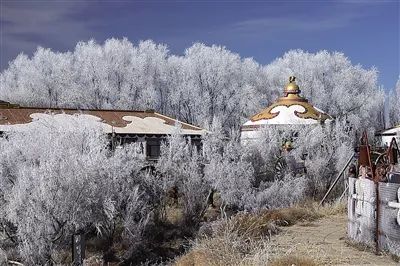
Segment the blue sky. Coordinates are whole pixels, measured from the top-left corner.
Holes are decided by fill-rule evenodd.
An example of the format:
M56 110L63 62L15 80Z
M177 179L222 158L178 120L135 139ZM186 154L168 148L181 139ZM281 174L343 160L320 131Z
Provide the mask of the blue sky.
M374 66L378 68L380 75L379 82L388 90L394 87L400 73L400 33L400 1L370 0L330 0L282 1L275 0L263 1L150 1L74 1L41 1L1 0L0 70L6 68L9 62L21 52L31 55L38 45L60 51L72 50L77 42L93 38L100 43L111 37L121 38L126 37L133 42L148 39L167 44L172 53L180 54L194 42L223 45L244 57L251 57L263 64L268 63L291 49L301 49L311 52L322 50L341 51L355 64L360 64L367 68Z

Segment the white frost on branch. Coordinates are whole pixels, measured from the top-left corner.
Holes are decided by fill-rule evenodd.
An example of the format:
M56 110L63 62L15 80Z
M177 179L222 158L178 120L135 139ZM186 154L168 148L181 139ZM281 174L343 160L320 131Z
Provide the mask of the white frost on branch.
M72 52L60 53L39 47L31 58L23 54L19 55L0 76L0 99L23 105L49 107L140 109L152 108L161 113L175 117L179 120L209 128L216 118L225 129L236 128L250 117L273 102L281 94L289 76L295 75L304 96L313 104L335 117L345 117L355 127L383 127L384 109L384 93L377 83L378 73L376 69L365 69L358 65L353 65L343 53L323 51L315 53L309 53L299 50L292 50L267 65L261 65L251 58L242 58L224 47L215 45L209 46L197 42L187 49L183 56L171 55L167 47L149 40L140 42L136 45L125 39L108 39L102 45L92 41L78 43Z

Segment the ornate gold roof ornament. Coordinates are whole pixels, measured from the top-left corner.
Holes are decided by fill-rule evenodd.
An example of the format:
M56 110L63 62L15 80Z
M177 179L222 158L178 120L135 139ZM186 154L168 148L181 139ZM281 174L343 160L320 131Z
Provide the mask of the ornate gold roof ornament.
M304 112L294 111L294 113L297 117L305 119L312 119L317 120L322 122L327 119L331 119L330 116L318 110L308 102L308 100L304 98L299 95L301 91L296 83L296 77L290 75L289 81L284 90L284 96L277 99L277 101L259 113L250 118L252 122L253 122L265 119L272 119L278 116L280 112L279 111L271 112L275 107L282 106L291 107L289 106L297 105L301 106L306 110L302 111Z
M285 89L284 92L286 96L289 94L299 94L301 92L298 85L297 85L295 81L296 77L294 76L290 76L289 79L289 83L287 84Z

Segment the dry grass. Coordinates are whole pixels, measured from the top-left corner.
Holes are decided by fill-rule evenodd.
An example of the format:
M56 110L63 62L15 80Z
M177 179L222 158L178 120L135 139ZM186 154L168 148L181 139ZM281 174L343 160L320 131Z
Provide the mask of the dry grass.
M213 265L217 266L221 265L266 265L268 260L268 242L264 240L252 240L243 238L233 233L226 232L226 234L208 238L208 237L197 241L191 251L176 260L175 265L180 266L186 266L193 265L200 266Z
M298 256L290 255L288 256L287 256L275 259L271 261L269 265L272 266L293 266L291 265L300 266L314 266L318 265L315 261L309 258L302 257Z
M376 249L373 247L363 243L354 241L354 240L348 238L347 237L345 241L346 245L347 245L356 249L360 251L367 251L371 253L376 253Z
M273 235L279 232L279 226L289 226L301 222L311 222L324 216L313 207L303 206L297 206L289 208L263 211L259 213L240 213L228 219L215 224L213 228L213 232L211 236L201 238L193 243L193 248L187 253L174 262L179 266L200 265L265 265L269 262L268 253L269 255L268 239ZM275 265L316 265L314 261L299 257L290 256L274 260ZM284 263L292 261L294 263L286 264Z
M310 209L305 207L290 207L292 208L287 208L263 211L258 213L240 213L218 224L214 229L214 235L223 235L227 230L232 233L234 233L241 237L256 240L267 238L279 232L278 226L289 226L301 222L310 222L323 217L323 216L314 209Z
M224 238L217 237L215 238L209 238L203 239L195 244L195 248L185 255L177 260L175 265L180 266L199 265L197 266L206 265L233 265L238 263L241 259L241 247L234 243L240 243L240 241L231 239L230 237Z
M180 223L183 219L183 212L182 208L179 208L175 206L167 206L165 211L166 213L166 217L167 221L171 222L172 224L176 224Z
M183 256L176 260L175 265L183 266L196 265L202 266L203 265L245 265L266 264L268 251L266 238L277 232L277 227L269 217L252 214L239 214L229 219L217 222L213 225L212 234L198 239L194 242L191 250Z
M347 212L347 202L342 201L340 202L334 202L325 204L321 206L317 206L320 204L315 202L312 204L315 209L320 215L324 216L328 216L342 214L346 214Z
M305 207L296 206L294 207L275 210L274 210L266 212L267 213L265 214L270 216L271 220L275 221L276 224L282 226L288 226L293 225L299 222L311 222L323 217L323 216L314 209Z
M268 237L278 232L278 228L275 223L271 218L266 215L246 214L239 214L223 222L218 226L215 229L214 235L224 235L227 231L230 233L234 233L243 238L247 238L255 240L259 240L263 238Z

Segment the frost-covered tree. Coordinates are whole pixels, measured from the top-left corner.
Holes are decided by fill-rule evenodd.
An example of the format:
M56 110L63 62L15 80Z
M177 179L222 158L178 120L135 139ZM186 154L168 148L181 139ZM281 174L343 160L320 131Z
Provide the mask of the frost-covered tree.
M249 100L253 98L253 91L256 80L251 79L260 71L259 65L251 59L242 60L238 54L235 54L223 47L214 45L210 47L197 43L186 50L183 62L183 76L189 75L188 87L183 89L190 90L188 94L181 94L191 98L186 100L192 103L191 109L196 112L195 123L207 126L211 125L214 119L218 118L222 124L228 128L237 126L240 122L243 112L248 113Z
M133 157L133 150L129 147L112 152L108 149L108 140L99 127L86 118L75 117L61 118L52 117L45 122L25 131L10 134L5 138L0 138L0 145L2 153L0 157L0 214L3 227L16 244L20 255L29 265L52 263L58 250L70 246L71 235L81 231L85 233L94 231L111 245L116 232L116 226L123 225L122 239L133 249L139 244L146 225L151 216L154 206L149 184L139 172L144 163Z
M247 160L251 162L255 170L256 180L256 184L259 185L263 181L272 181L281 179L286 173L287 167L285 155L282 148L285 141L292 139L294 134L300 129L294 126L287 125L283 126L273 126L261 128L259 140L247 144L250 151L247 156L248 156Z
M354 132L346 121L338 120L333 124L311 126L271 126L262 129L260 138L244 147L240 145L233 135L229 141L225 141L222 151L218 151L209 156L209 163L206 167L206 176L213 187L220 193L222 198L227 204L251 210L256 210L266 208L275 208L289 206L308 197L319 199L327 190L338 173L353 154ZM286 150L285 144L290 143L291 151ZM303 165L307 171L302 170Z
M161 155L156 165L156 169L160 172L160 177L166 184L164 192L172 189L180 198L183 213L184 223L188 225L198 225L204 213L207 206L207 202L210 192L210 187L207 181L204 177L203 170L203 162L202 157L194 145L192 145L190 140L183 137L180 132L179 126L174 133L167 139L167 143L162 144Z
M335 117L346 117L355 127L382 127L383 113L383 91L377 87L377 71L373 69L365 69L358 65L353 65L342 53L322 51L317 53L309 53L294 49L264 67L250 58L242 58L224 47L215 45L209 46L197 42L189 47L182 56L171 55L166 46L149 41L143 41L135 45L126 39L108 39L102 45L92 41L78 43L73 51L65 53L56 53L48 49L40 48L29 58L21 53L0 76L0 99L24 105L50 107L141 109L152 108L165 114L174 116L184 121L210 128L214 119L219 119L227 133L232 128L238 128L244 120L268 105L281 94L288 77L293 74L298 77L299 84L305 96L314 104Z
M293 153L299 157L304 154L305 161L305 166L307 170L307 176L309 180L308 187L308 193L316 198L322 197L329 187L338 173L343 168L347 161L352 156L355 141L354 136L354 130L351 129L345 121L338 120L334 123L332 123L325 126L318 126L307 130L299 131L299 135L295 140Z
M289 174L278 180L271 182L264 182L258 187L253 189L253 193L249 195L244 202L244 209L252 211L257 211L265 209L272 209L289 207L295 204L303 201L307 198L306 194L308 187L309 182L307 177L303 175L299 176L293 176Z
M167 50L165 46L156 44L151 41L144 41L135 46L127 40L107 39L103 45L98 44L92 40L87 42L79 42L72 53L55 53L47 49L39 48L30 59L23 54L19 55L1 75L0 80L0 99L31 106L89 108L113 108L136 109L153 108L166 113L164 104L168 102L166 98L165 75Z
M395 126L399 124L400 124L400 79L396 82L396 86L394 90L389 95L389 126Z
M10 63L9 68L2 73L0 79L0 98L6 99L16 103L27 105L55 107L60 106L64 93L71 93L67 90L71 85L73 81L73 73L71 69L72 54L68 53L55 53L50 50L39 47L30 60L25 54L20 54L15 60Z
M252 193L252 189L254 185L254 170L251 163L246 160L247 150L240 145L238 134L232 134L229 140L219 139L219 145L215 145L216 136L208 136L204 141L205 147L213 147L211 146L222 147L219 149L209 149L205 150L205 154L208 159L204 169L205 177L211 185L213 189L219 193L223 202L223 205L231 205L243 209L245 199ZM218 131L214 133L210 135L218 135Z

